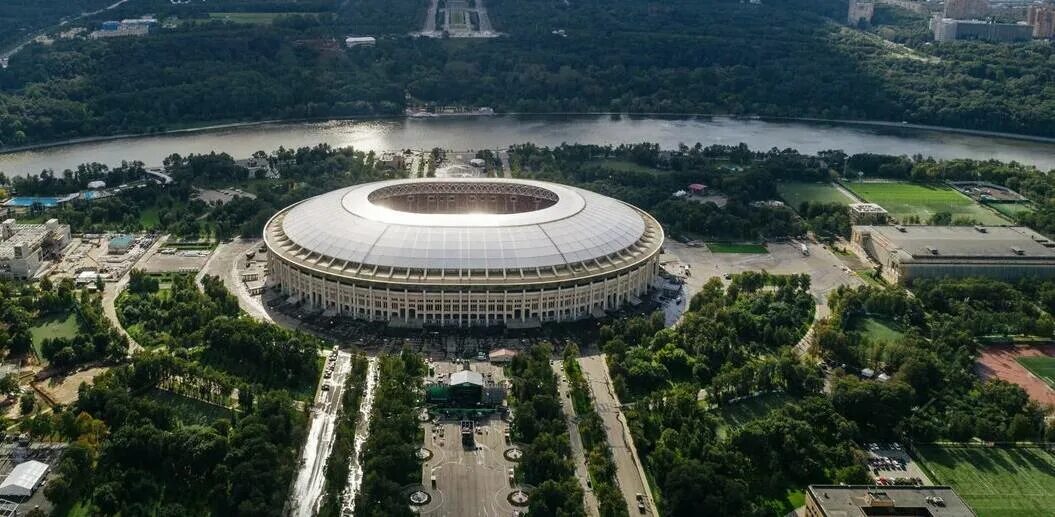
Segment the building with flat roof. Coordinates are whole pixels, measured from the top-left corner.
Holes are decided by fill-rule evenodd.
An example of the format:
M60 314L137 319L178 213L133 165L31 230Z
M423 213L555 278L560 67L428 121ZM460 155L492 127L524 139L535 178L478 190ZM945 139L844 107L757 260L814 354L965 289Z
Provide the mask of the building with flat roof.
M44 224L17 224L15 219L8 219L0 223L0 278L28 279L36 275L48 257L58 254L70 241L70 226L60 225L57 219L50 219Z
M871 203L849 203L850 219L852 224L885 224L888 217L888 212L884 208L877 204Z
M892 283L904 283L920 278L980 276L1012 281L1022 277L1046 278L1055 276L1055 243L1029 228L1018 226L933 226L926 225L897 226L858 225L852 227L851 246L859 255L880 264L884 278Z
M134 243L135 238L130 235L119 235L110 239L108 243L108 254L122 254L127 253Z
M1029 41L1033 38L1033 27L1024 23L999 23L987 20L961 20L937 16L933 19L931 23L935 41L942 42L949 42L963 40L973 40L1005 43Z
M862 485L810 485L806 491L805 516L810 517L852 517L881 516L904 517L972 517L976 515L950 486L886 486Z

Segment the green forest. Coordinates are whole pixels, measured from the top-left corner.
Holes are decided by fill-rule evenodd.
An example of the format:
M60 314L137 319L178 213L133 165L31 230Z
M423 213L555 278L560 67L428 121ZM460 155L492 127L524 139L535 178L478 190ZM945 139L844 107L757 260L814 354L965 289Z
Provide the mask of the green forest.
M887 120L1055 136L1055 72L1052 46L1032 43L1005 45L968 42L933 44L913 35L920 21L910 16L879 16L877 29L865 33L839 25L847 4L838 0L777 0L756 4L719 0L646 3L628 1L493 0L487 8L505 37L478 41L414 38L425 8L423 0L351 0L341 3L221 2L210 9L288 14L263 25L209 20L202 4L157 6L158 15L177 20L143 38L57 40L51 45L34 44L12 57L10 67L0 70L0 148L82 136L157 131L222 121L397 115L409 104L490 106L501 112L588 112L693 113ZM348 33L380 36L376 47L344 49L342 41ZM107 16L131 16L149 11L125 5Z

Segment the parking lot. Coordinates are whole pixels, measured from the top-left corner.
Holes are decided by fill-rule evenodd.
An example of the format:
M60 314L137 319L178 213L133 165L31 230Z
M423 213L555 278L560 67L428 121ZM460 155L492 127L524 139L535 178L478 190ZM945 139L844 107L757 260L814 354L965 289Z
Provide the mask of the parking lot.
M484 517L513 515L515 508L506 498L515 489L510 480L510 470L515 468L516 463L507 459L503 453L512 446L507 442L508 423L496 414L478 420L473 436L474 446L462 445L460 420L439 418L425 424L425 437L422 445L432 453L432 457L422 463L422 479L425 490L432 498L428 504L418 508L421 514L441 516L473 516ZM429 362L434 374L429 380L433 382L443 382L453 373L463 369L461 363L448 361ZM506 382L501 368L486 362L474 361L470 363L472 370L480 372L487 379L500 384ZM435 477L434 488L431 480Z
M671 275L684 281L684 291L664 304L668 325L677 320L684 311L692 297L712 278L717 277L727 281L727 276L747 271L765 271L775 274L808 274L811 279L811 291L818 303L818 318L828 315L826 302L828 293L840 285L860 286L864 282L829 250L819 244L807 243L808 255L803 254L800 244L795 242L771 243L766 246L768 253L761 254L743 253L713 253L703 245L692 246L669 239L664 245L664 252L660 259L662 265Z
M897 443L868 443L865 447L868 452L868 469L878 485L905 484L932 485L931 481L923 471L910 456L903 446Z

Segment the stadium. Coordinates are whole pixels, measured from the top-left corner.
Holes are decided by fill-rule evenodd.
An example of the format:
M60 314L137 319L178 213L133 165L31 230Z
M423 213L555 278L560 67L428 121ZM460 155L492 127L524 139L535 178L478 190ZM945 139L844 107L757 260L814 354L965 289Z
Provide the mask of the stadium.
M650 215L628 204L582 189L545 182L515 179L441 179L382 181L340 189L301 202L279 211L267 224L263 233L268 251L269 281L291 300L334 314L387 323L394 326L504 326L518 328L604 316L605 312L640 303L659 271L658 257L665 238L661 226Z

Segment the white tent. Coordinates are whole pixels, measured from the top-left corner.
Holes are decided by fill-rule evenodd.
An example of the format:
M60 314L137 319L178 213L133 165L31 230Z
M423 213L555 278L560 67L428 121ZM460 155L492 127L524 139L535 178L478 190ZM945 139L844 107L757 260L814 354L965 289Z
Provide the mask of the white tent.
M0 484L0 496L9 497L30 497L35 489L39 486L45 475L49 467L47 464L34 460L30 460L17 465Z

